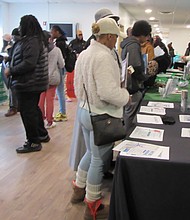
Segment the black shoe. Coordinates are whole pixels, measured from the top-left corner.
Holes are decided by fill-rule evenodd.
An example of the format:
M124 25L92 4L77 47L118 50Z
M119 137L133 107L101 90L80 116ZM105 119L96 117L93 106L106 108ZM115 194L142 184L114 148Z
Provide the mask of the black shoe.
M42 147L41 143L39 144L32 143L26 142L25 143L22 147L17 148L16 151L18 153L27 153L39 151L43 148Z
M43 136L39 137L40 142L46 143L50 141L50 138L48 134L45 136Z

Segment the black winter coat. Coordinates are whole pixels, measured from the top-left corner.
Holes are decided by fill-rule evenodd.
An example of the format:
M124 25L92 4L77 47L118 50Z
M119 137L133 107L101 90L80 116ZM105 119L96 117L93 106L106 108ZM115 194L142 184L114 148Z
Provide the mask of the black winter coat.
M66 59L67 55L67 49L68 45L66 44L66 40L68 40L64 37L66 36L61 36L55 40L57 41L55 42L56 46L60 48L64 59Z
M77 38L73 40L72 40L69 45L73 50L74 52L75 50L76 54L80 54L85 48L86 41L82 40L84 39L81 40Z
M24 37L20 40L15 43L13 47L12 55L10 63L10 71L12 78L11 82L11 86L17 88L15 89L21 92L41 92L47 90L48 86L49 79L48 74L48 53L47 48L42 45L44 44L39 42L38 38L36 36L32 37Z

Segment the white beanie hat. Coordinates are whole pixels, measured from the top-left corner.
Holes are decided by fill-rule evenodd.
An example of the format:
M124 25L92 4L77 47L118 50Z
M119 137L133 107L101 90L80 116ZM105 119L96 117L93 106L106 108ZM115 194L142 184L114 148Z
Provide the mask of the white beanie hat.
M103 18L99 20L98 21L98 22L93 25L97 25L97 29L93 28L94 30L93 29L93 34L98 35L98 36L104 34L114 34L118 36L121 36L122 38L126 38L126 34L120 31L119 27L115 20L111 18L110 18L107 17Z

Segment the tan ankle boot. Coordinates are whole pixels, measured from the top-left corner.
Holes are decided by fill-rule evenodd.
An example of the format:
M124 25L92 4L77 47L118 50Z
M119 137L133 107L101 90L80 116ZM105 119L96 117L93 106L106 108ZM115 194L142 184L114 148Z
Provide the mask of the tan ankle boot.
M70 201L74 204L79 203L84 201L85 193L85 188L80 188L76 186L75 182L74 180L72 184L73 186L73 191L74 191L73 193Z
M85 200L86 206L87 204L84 214L84 220L99 220L99 219L103 220L108 218L109 210L109 205L103 205L101 199L98 200L93 202L89 202Z

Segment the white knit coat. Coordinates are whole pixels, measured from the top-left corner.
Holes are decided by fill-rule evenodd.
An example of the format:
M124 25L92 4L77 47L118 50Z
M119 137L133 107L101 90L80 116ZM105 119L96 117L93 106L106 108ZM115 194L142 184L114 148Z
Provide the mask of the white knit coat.
M117 60L115 60L111 50L106 46L96 41L92 40L90 46L84 51L80 54L77 60L75 68L75 72L74 83L75 93L82 107L85 102L84 108L88 109L88 106L86 102L86 96L84 91L83 84L84 82L86 88L90 104L91 110L93 113L100 114L106 113L110 115L118 118L123 116L123 108L127 103L129 99L129 93L125 88L121 88L120 84L120 72Z

